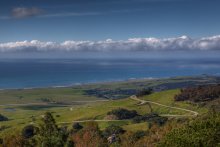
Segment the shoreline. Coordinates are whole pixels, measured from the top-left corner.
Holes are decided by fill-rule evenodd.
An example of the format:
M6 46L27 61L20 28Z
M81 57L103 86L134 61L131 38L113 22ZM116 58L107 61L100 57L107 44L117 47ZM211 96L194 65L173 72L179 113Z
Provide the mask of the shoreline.
M32 87L16 88L1 88L0 91L5 91L9 90L7 91L14 90L28 90L41 89L45 89L49 88L53 89L60 88L70 88L80 86L87 86L94 85L109 84L129 82L137 82L144 81L149 80L147 81L154 80L163 80L167 79L182 78L195 78L212 77L220 77L220 76L215 75L211 75L203 74L202 75L198 75L184 76L165 77L156 78L150 77L146 78L148 77L142 78L131 78L124 80L119 80L105 81L93 82L81 83L77 83L69 85L60 85L54 86L36 87Z
M32 87L16 88L1 88L0 91L11 90L28 90L39 89L54 88L54 89L59 88L68 88L80 86L87 86L92 85L107 84L117 83L126 82L133 82L143 80L150 80L165 79L171 78L173 77L159 78L154 78L151 77L147 78L131 78L124 80L118 80L106 81L92 82L78 83L67 85L61 85L53 86L37 87Z

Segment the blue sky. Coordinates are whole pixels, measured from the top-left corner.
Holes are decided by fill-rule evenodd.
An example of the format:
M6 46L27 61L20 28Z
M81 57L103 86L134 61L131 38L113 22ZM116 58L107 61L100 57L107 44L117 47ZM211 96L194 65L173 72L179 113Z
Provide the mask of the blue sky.
M220 0L15 0L0 0L0 43L29 40L51 41L60 42L68 40L88 40L92 41L105 40L109 38L116 40L125 40L129 38L141 38L152 37L161 38L176 37L186 35L195 38L218 35L220 34L220 8L219 10Z
M181 57L186 58L206 58L218 58L220 54L220 0L0 0L0 58L12 58L16 57L21 58L35 58L73 58L90 57L94 58L103 57L123 57L164 58L177 58Z

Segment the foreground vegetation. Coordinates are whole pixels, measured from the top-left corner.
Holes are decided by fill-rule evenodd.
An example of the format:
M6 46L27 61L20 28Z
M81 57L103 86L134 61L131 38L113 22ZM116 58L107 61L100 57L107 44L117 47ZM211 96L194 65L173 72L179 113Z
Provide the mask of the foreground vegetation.
M50 147L60 147L64 146L73 147L73 146L77 147L88 146L92 147L103 146L132 146L141 147L156 146L156 145L165 147L176 146L180 147L191 146L215 146L220 145L220 139L219 135L220 129L220 114L213 111L205 115L203 115L196 119L191 121L187 120L182 120L179 122L175 120L171 120L163 125L151 124L147 131L140 130L135 132L126 131L122 128L118 126L111 125L101 131L98 126L97 122L91 122L87 123L83 126L77 123L73 124L72 128L68 129L66 126L58 127L51 113L48 112L43 115L40 123L38 124L29 125L23 128L21 132L17 132L12 135L9 135L1 139L0 138L0 142L3 146L10 147L26 147L24 146L31 147L39 146Z

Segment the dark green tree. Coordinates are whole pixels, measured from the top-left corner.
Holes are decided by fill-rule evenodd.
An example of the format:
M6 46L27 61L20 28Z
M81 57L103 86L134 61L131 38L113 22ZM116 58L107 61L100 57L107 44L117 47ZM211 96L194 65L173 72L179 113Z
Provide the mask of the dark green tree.
M78 123L73 123L72 128L75 130L80 130L84 127L82 126Z
M35 135L36 131L36 127L35 127L32 125L29 125L25 126L22 130L22 136L27 139L33 137Z
M38 138L38 142L39 146L46 147L63 147L65 142L63 136L64 136L63 131L60 131L60 130L56 124L56 123L51 113L50 112L46 112L43 116L42 118L42 122L39 127Z

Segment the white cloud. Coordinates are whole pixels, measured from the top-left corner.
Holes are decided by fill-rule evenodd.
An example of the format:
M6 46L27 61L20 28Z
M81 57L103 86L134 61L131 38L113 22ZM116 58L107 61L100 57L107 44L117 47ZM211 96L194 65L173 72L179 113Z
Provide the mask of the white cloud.
M29 17L33 17L34 16L38 18L45 18L68 17L88 16L104 15L113 13L117 14L118 13L128 13L138 11L142 11L145 9L127 9L107 11L100 12L102 11L97 11L91 12L93 11L87 12L68 12L50 13L46 13L46 11L42 9L35 7L16 7L11 10L11 15L4 15L0 16L0 20L6 20L16 18L16 19L20 19Z
M127 40L123 40L115 41L111 39L108 39L104 41L65 41L61 43L55 42L44 42L36 40L28 41L11 42L5 43L0 43L0 52L50 52L59 51L64 52L87 51L99 51L103 52L114 51L170 51L193 50L220 50L220 34L219 36L205 37L206 38L195 39L185 36L174 38L156 39L158 38L132 38Z
M101 13L99 12L87 12L83 13L71 12L65 12L67 13L62 13L48 14L38 16L41 18L45 18L60 17L65 17L80 16L90 16L97 15L101 15Z
M14 18L24 18L28 17L35 16L42 14L43 10L35 7L30 8L20 7L16 7L18 8L13 8L11 13Z

